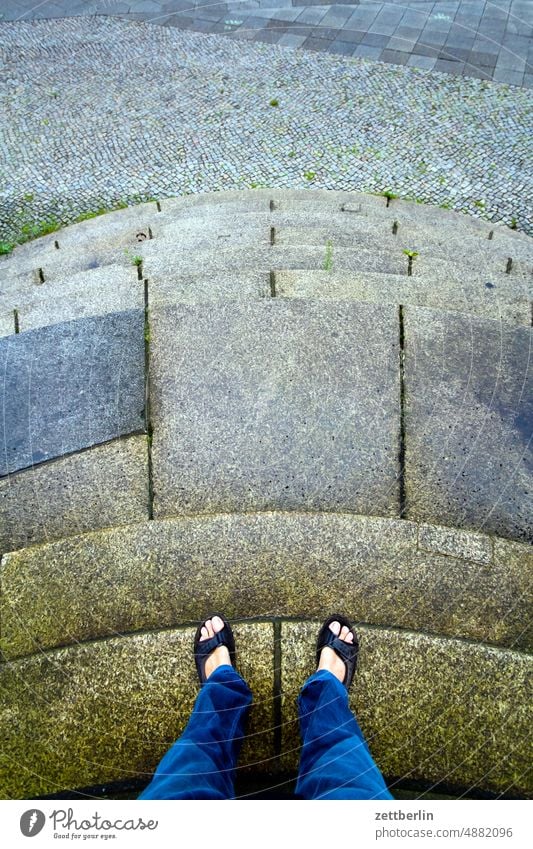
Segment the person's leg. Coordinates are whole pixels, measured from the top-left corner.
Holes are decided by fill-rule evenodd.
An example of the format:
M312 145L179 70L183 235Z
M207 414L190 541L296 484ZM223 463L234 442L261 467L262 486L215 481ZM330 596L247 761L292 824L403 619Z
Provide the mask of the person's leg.
M140 795L138 799L226 799L234 797L234 775L239 751L243 740L247 716L252 700L252 695L245 681L232 666L227 648L221 644L208 656L205 666L206 681L199 692L189 721L183 733L161 760L151 782ZM206 622L202 632L202 639L208 639L224 627L224 623L217 616Z
M347 690L333 674L326 670L318 670L306 681L298 698L301 736L303 743L296 794L306 799L392 799L381 774L371 755L359 725L349 707Z
M346 665L340 654L332 648L327 647L322 649L317 671L311 675L305 683L298 697L300 728L303 744L296 793L302 799L392 799L379 769L373 759L358 723L349 706L347 689L343 682L348 674ZM329 626L334 635L350 645L351 651L357 653L352 630L334 620Z

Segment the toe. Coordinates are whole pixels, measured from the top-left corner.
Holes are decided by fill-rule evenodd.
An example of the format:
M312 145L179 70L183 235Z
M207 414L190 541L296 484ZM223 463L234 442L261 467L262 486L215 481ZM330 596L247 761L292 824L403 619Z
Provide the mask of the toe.
M201 629L201 635L200 639L201 641L206 640L209 638L209 635L206 627L204 625Z
M210 619L206 621L205 626L207 630L208 634L210 638L214 636L214 633L211 619Z
M349 632L349 629L345 626L343 626L340 633L339 638L344 641L346 641L346 638Z
M218 616L214 616L212 620L212 626L215 634L216 633L217 633L223 629L224 625L224 623L222 619Z
M346 638L346 642L351 643L353 643L354 639L353 632L350 630L347 635Z
M337 621L332 621L329 626L331 631L336 635L334 636L339 636L340 630L341 630L341 626L339 622Z

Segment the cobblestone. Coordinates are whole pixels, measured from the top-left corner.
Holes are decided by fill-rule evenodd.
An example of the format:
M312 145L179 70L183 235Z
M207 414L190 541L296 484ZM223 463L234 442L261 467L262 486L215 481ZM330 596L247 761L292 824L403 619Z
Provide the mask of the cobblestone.
M527 232L533 231L530 141L532 130L531 94L528 90L471 78L450 76L416 68L243 41L104 16L2 23L0 37L4 63L0 74L5 121L1 143L0 238L14 238L23 220L53 217L65 223L81 212L122 201L134 203L149 196L159 198L206 191L263 187L385 191L463 211L493 221L501 220Z

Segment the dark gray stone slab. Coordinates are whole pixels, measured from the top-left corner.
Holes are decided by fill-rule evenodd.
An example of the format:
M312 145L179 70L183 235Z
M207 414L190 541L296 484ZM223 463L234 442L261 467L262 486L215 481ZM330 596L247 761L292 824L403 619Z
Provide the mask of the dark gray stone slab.
M0 411L0 444L3 450L0 460L0 475L4 475L144 428L144 311L130 310L104 316L59 324L0 339L0 366L3 377L3 387Z
M514 329L497 321L451 315L407 307L405 311L406 482L407 514L409 518L478 530L524 541L533 539L533 512L532 508L533 462L531 439L533 432L533 371L531 363L531 329L523 327Z
M152 338L151 367L153 438L154 509L157 517L204 512L267 509L312 509L341 510L387 516L398 515L399 385L399 333L396 307L367 304L271 300L258 302L237 302L192 306L183 305L155 310L151 317Z

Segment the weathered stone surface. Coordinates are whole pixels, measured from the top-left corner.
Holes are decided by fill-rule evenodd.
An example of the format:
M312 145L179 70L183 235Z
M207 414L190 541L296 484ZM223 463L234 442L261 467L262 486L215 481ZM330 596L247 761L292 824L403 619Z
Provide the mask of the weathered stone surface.
M181 273L177 271L164 273L159 265L159 274L152 275L150 270L146 268L149 282L149 299L150 309L181 303L199 303L228 300L255 300L271 296L270 275L266 272L256 272L252 270L242 273L232 273L230 269L207 275Z
M43 270L45 281L62 280L72 274L97 269L107 265L116 265L131 269L133 257L138 254L138 247L145 240L149 239L151 224L158 214L155 204L140 204L139 206L110 212L67 227L41 238L29 241L15 248L13 254L0 263L0 292L7 294L30 285L35 281L35 273L39 268Z
M531 796L533 791L529 767L530 759L529 744L532 658L518 653L406 632L363 628L357 628L360 639L360 653L358 667L350 695L350 706L356 714L377 763L387 779L422 779L464 787L474 786L493 792L506 791ZM283 720L281 769L295 770L298 763L299 738L295 696L306 678L314 669L315 643L320 623L282 623L282 685L284 713Z
M144 312L138 309L99 317L64 323L26 332L0 340L0 358L4 378L0 424L0 442L4 447L0 467L0 476L35 465L42 461L143 429L144 387Z
M12 310L5 310L0 311L0 337L9 336L15 333L14 315Z
M312 509L341 510L390 516L398 513L398 451L399 423L398 334L396 309L365 305L266 301L224 303L215 311L207 305L175 307L152 312L151 382L153 426L154 516L263 509Z
M26 660L1 665L0 672L3 700L0 722L4 752L0 761L0 795L4 798L23 798L135 777L150 778L160 759L186 725L199 688L192 652L193 628L121 637L42 654ZM253 690L255 700L250 717L249 731L252 743L242 752L240 765L268 759L272 754L272 729L273 631L270 623L238 625L234 630L238 647L238 664Z
M484 564L491 563L493 556L493 543L490 537L482 534L425 524L420 524L418 531L418 542L421 549L445 555L454 556Z
M435 308L447 311L455 311L493 318L529 327L531 320L531 309L528 297L509 286L509 280L498 279L489 289L484 283L477 281L466 282L427 271L410 277L405 274L383 274L375 272L357 272L343 273L332 271L275 271L275 288L277 297L329 300L353 300L377 303L390 303Z
M533 532L531 504L532 462L530 443L533 423L533 392L530 359L531 329L509 328L494 321L450 315L408 307L405 311L406 475L407 509L409 518L484 531L524 541L531 539Z
M137 522L148 518L148 461L146 436L136 436L118 440L11 475L0 481L0 553L100 528Z
M136 267L127 268L115 265L110 265L102 268L73 274L61 279L49 281L42 285L36 285L0 296L0 303L12 309L17 309L20 332L58 323L111 313L123 312L132 309L144 309L144 283L138 280Z
M59 645L126 632L172 626L195 619L200 610L223 610L230 618L278 616L301 617L320 616L324 610L348 609L358 621L462 637L518 648L532 647L528 614L533 602L532 564L503 557L495 565L461 560L461 534L455 532L454 557L417 551L417 525L406 521L325 514L265 513L155 521L78 536L3 556L0 573L1 587L2 649L8 659ZM431 543L450 542L448 529L425 527ZM472 544L466 533L463 557L472 555ZM489 538L479 536L476 553L490 543Z

